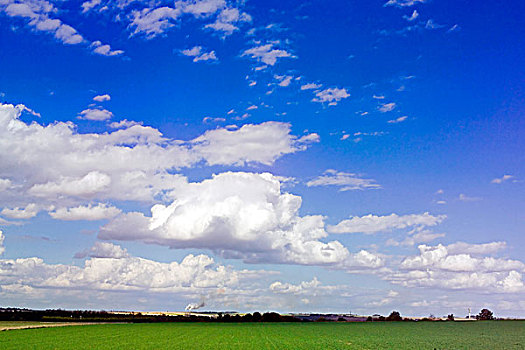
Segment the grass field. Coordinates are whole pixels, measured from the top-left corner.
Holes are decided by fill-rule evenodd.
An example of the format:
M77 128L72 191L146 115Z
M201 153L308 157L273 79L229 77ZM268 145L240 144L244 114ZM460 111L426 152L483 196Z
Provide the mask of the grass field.
M0 332L0 349L421 349L525 349L525 321L486 321L482 322L430 322L408 323L387 322L369 323L310 323L306 324L284 323L208 324L204 323L115 324L18 330Z

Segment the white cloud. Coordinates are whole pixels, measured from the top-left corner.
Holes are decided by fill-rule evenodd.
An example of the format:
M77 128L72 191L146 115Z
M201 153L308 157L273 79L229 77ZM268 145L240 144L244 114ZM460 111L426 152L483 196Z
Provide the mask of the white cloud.
M74 257L80 259L87 257L94 258L109 258L116 259L129 258L130 256L126 249L108 242L103 242L97 241L92 247L83 251L76 253Z
M200 0L184 1L175 1L174 7L165 6L154 8L145 8L141 10L134 10L129 17L131 21L129 27L134 29L133 34L145 34L148 39L164 33L171 28L185 15L190 15L198 19L208 19L215 16L215 21L207 24L203 27L223 32L224 35L230 35L237 30L239 24L251 21L251 16L223 0Z
M215 51L207 52L203 52L203 48L200 46L194 46L193 48L189 49L181 50L181 54L186 55L184 56L194 57L193 62L206 61L211 60L216 61L217 59L216 54L215 56Z
M316 296L320 294L330 294L335 292L338 290L338 286L329 285L325 286L315 277L310 281L303 281L297 284L294 284L285 282L277 281L273 283L269 286L270 291L274 293L281 294L288 294L296 296Z
M0 230L0 255L2 255L5 251L4 243L5 237L2 230Z
M294 77L293 76L279 75L274 75L274 78L278 80L279 81L278 85L282 87L286 87L290 85L291 82Z
M368 189L378 189L382 187L378 184L374 182L376 181L372 179L364 179L353 173L338 172L338 171L332 169L328 169L320 176L310 181L305 184L309 187L320 186L338 186L340 187L339 191L359 190Z
M429 0L390 0L383 6L391 6L404 7L408 7L413 6L420 3L425 3Z
M396 108L396 103L392 102L391 103L387 103L383 104L377 108L382 113L390 112Z
M34 257L12 260L8 259L0 260L0 283L4 292L7 286L23 286L42 289L60 290L127 291L167 292L171 293L178 292L195 293L204 292L209 288L216 288L235 285L242 277L244 273L215 263L213 259L204 255L195 256L190 254L179 263L175 262L163 263L136 257L122 256L118 258L108 257L94 257L85 261L84 266L47 264L42 259ZM110 250L103 246L95 247L94 251L90 249L89 254L106 253L119 253L116 245ZM121 250L120 255L124 254L126 250Z
M96 195L96 194L109 188L111 181L111 177L107 174L96 171L93 171L80 178L65 177L61 177L59 181L55 182L49 182L42 184L34 184L28 191L28 193L37 197L75 196L74 197L90 198Z
M312 265L328 265L348 269L370 268L380 266L383 262L379 257L364 251L352 255L339 241L324 242L320 240L327 237L322 216L298 216L301 203L301 197L281 192L279 181L272 174L238 173L229 172L216 175L209 179L182 187L175 193L173 203L167 206L158 204L151 208L151 217L147 217L140 213L129 213L120 215L101 229L99 238L114 240L131 240L163 245L175 248L200 248L209 249L225 257L242 259L249 263L267 262Z
M506 248L506 242L502 241L497 242L493 242L481 244L473 244L462 242L458 242L451 244L446 247L448 252L451 254L463 253L468 254L479 255L492 254L497 252Z
M322 103L328 102L331 105L336 105L340 101L349 97L350 95L345 88L328 88L323 90L317 91L315 94L316 97L313 98L312 101Z
M86 206L80 206L69 208L60 208L56 210L48 213L54 219L69 221L82 220L94 221L99 220L108 219L112 218L121 213L121 210L113 206L108 205L106 204L100 203L95 206L90 204Z
M12 183L11 180L7 179L4 179L0 178L0 192L2 192L7 190L11 187Z
M482 200L482 198L480 197L471 197L466 195L462 193L461 193L458 198L460 201L467 202L473 202Z
M409 117L406 116L401 116L401 117L391 120L390 120L387 122L391 124L400 123L404 121Z
M89 108L84 110L79 113L79 119L97 121L104 121L109 119L113 117L113 113L110 111L103 108L97 107L99 108Z
M102 95L98 95L94 97L93 96L93 101L99 102L103 102L111 100L111 96L108 94L104 94Z
M110 127L114 129L119 129L123 128L127 129L131 127L136 125L140 126L143 125L143 122L129 121L126 119L125 119L118 122L113 122L109 124Z
M322 87L322 84L310 83L308 83L301 86L301 90L314 90Z
M240 29L232 23L251 22L252 19L251 16L246 13L240 11L236 8L224 8L217 17L216 22L206 25L205 28L209 28L213 29L217 31L222 31L226 35L231 35L235 31Z
M419 16L419 12L418 14L417 10L414 10L411 16L403 16L403 18L410 22L411 22L418 18Z
M262 45L251 48L244 51L241 56L249 56L254 59L258 61L262 62L273 67L276 63L278 58L296 58L292 54L282 49L278 49L274 48L273 42L268 44Z
M511 175L504 175L500 178L496 178L491 181L491 183L496 184L501 184L515 177Z
M83 10L82 13L85 13L89 11L95 7L101 4L101 0L90 0L83 2L81 6Z
M35 122L28 124L19 119L21 111L12 105L0 105L0 161L3 173L1 184L7 189L0 193L4 205L19 206L20 197L27 203L38 201L50 201L60 207L78 205L78 200L89 199L105 200L110 199L152 201L157 195L162 197L187 180L182 175L172 174L174 170L204 162L213 165L228 165L254 163L270 164L283 155L305 150L311 143L319 141L319 136L314 133L299 137L290 134L291 124L276 122L268 122L260 124L247 124L235 130L221 128L209 131L193 140L185 141L166 138L156 129L131 123L112 125L124 128L108 133L78 133L73 123L56 122L45 126Z
M110 45L106 44L102 44L102 42L100 41L95 41L89 46L92 48L94 53L105 56L118 56L123 54L125 52L122 50L112 50Z
M446 218L446 215L433 216L427 212L420 214L412 214L400 216L394 213L386 216L378 216L371 214L360 217L355 216L341 222L334 226L328 226L328 231L331 233L360 233L371 234L379 232L390 231L396 229L402 229L410 227L425 227L438 225L440 223Z
M3 209L0 213L2 215L9 218L14 219L29 219L35 217L38 213L40 209L35 203L31 203L26 206L27 207L21 208L17 207L12 209L7 208L3 208Z
M306 149L310 143L319 142L319 136L314 133L306 135L300 138L290 135L290 124L278 122L266 122L258 125L247 124L236 130L220 129L211 130L206 132L201 136L192 141L192 150L204 157L209 165L225 164L236 164L240 165L253 162L265 164L271 164L278 158L284 155Z
M525 287L522 280L522 274L525 270L525 264L520 261L489 257L476 258L466 253L451 254L445 246L440 244L436 246L419 245L420 255L405 258L400 265L401 271L386 278L396 283L409 287L417 286L450 289L467 289L477 292L488 292L515 293L525 291Z
M140 10L136 10L131 13L131 19L130 27L134 28L133 34L145 34L149 39L163 33L168 29L174 26L174 22L181 14L181 10L169 7L160 7L155 9L147 8Z

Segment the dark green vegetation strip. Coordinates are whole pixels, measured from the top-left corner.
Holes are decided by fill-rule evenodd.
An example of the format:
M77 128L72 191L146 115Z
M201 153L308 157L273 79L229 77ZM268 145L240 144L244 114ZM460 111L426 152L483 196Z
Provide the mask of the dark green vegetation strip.
M525 349L525 321L485 321L481 322L428 322L410 323L406 322L370 323L310 323L306 324L284 323L219 324L193 323L121 324L107 324L101 325L4 331L0 333L0 349L243 349Z

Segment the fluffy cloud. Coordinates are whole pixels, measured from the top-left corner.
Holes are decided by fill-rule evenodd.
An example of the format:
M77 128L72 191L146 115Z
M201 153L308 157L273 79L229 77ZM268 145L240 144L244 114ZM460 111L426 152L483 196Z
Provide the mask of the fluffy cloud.
M209 28L214 30L223 32L224 35L231 35L235 31L239 29L234 23L251 22L252 19L251 16L246 13L240 11L236 8L224 8L219 14L215 22L210 24L206 24L205 28Z
M322 293L326 294L338 290L337 286L323 286L321 282L315 277L310 281L303 281L298 284L285 283L277 281L271 284L269 288L273 293L284 294L289 294L298 296L311 295L316 295Z
M336 105L340 101L349 97L350 95L345 88L328 88L323 90L317 91L315 94L316 97L313 98L312 101L322 103L328 102L330 106L331 105Z
M274 48L274 44L272 43L258 46L245 50L242 54L242 56L248 56L260 62L262 62L273 67L276 63L278 58L294 58L295 56L285 50L281 49Z
M327 227L330 233L360 233L371 234L384 231L390 231L394 229L403 229L409 227L421 227L434 226L442 222L446 217L446 215L433 216L427 212L420 214L413 214L400 216L394 213L386 216L378 216L371 214L360 217L356 216L350 218L342 221L336 225Z
M89 120L96 121L104 121L109 119L113 117L113 113L110 111L103 108L89 108L84 110L79 113L79 119Z
M74 258L81 259L86 257L95 258L106 258L119 259L126 258L130 257L130 256L126 249L108 242L101 242L97 241L92 247L81 252L75 254Z
M118 56L123 54L125 52L122 50L112 50L110 45L108 44L104 44L103 45L101 41L95 41L90 45L93 50L94 53L105 56Z
M192 145L192 150L203 157L209 165L215 165L219 164L223 165L232 164L242 165L247 163L256 162L270 165L278 158L284 155L306 149L308 145L319 141L319 136L314 133L308 134L299 138L289 134L291 125L286 123L276 122L266 122L258 125L247 124L236 130L220 129L211 130L206 132L201 136L191 141Z
M4 0L0 2L0 10L11 17L21 17L29 20L29 25L37 31L52 33L56 39L65 44L70 45L75 45L85 43L89 44L79 32L70 25L63 23L60 19L50 18L59 11L53 3L43 0L34 0L21 2L17 0ZM110 46L102 44L100 41L93 41L90 45L95 53L108 56L120 55L124 52L120 50L111 50ZM88 8L90 5L85 3Z
M496 184L500 184L509 180L513 178L515 178L511 175L504 175L500 178L496 178L491 181L491 183Z
M236 130L220 129L210 130L194 140L183 141L166 138L156 129L131 123L119 125L124 128L108 133L78 133L73 123L58 122L45 126L34 122L29 124L18 119L22 110L12 105L0 105L0 179L5 191L0 192L0 197L5 205L20 206L38 201L59 206L78 205L78 200L105 200L109 199L150 201L168 194L177 187L186 183L185 177L172 173L175 170L200 163L228 165L254 163L270 164L283 155L304 150L313 142L318 142L318 134L308 134L300 138L290 134L290 124L270 121L260 124L247 124Z
M79 206L71 208L60 208L56 210L48 213L53 218L59 220L72 221L81 220L94 221L99 220L108 219L112 218L121 213L121 210L117 208L103 203L100 203L95 206L90 204L86 206Z
M144 34L148 39L164 33L185 15L189 15L199 19L208 19L215 16L215 21L204 26L206 28L220 31L225 35L230 35L238 29L237 25L251 21L251 16L243 12L232 4L227 3L225 0L193 0L191 1L176 1L173 7L165 6L154 8L144 8L140 10L134 10L129 17L131 21L130 26L133 30L133 34Z
M298 212L301 205L301 197L281 192L279 181L272 174L236 173L229 172L216 175L199 183L190 183L176 192L174 202L167 206L159 204L151 207L151 217L147 217L140 213L129 213L120 215L101 229L99 238L115 240L135 240L177 248L207 248L225 257L240 258L249 263L265 262L313 265L329 265L345 268L359 267L363 268L380 266L383 262L372 254L364 251L352 255L339 241L322 242L328 235L324 229L323 216L299 216Z
M273 77L279 81L278 85L282 87L286 87L289 86L293 78L293 76L280 75L276 75Z
M378 110L383 113L389 112L395 109L396 107L396 103L392 102L391 103L387 103L383 104L382 105L378 107Z
M525 291L525 287L522 278L522 274L525 270L525 264L520 261L499 258L487 257L476 258L467 253L451 254L445 246L440 244L436 246L419 245L420 255L405 258L400 265L401 271L388 277L392 282L408 286L434 287L448 289L468 289L483 292L508 292L513 293Z
M301 90L314 90L319 88L322 87L322 84L310 83L308 83L301 86Z
M102 95L98 95L94 97L93 96L93 101L99 102L103 102L111 100L111 96L108 94L104 94Z
M492 254L500 251L505 249L507 245L503 240L498 242L493 242L481 244L473 244L462 242L458 242L451 244L446 247L449 254L454 254L461 253L477 255L481 255Z
M216 61L217 59L216 54L215 56L215 51L207 52L203 52L203 48L200 46L196 46L190 49L186 49L181 51L181 54L186 56L193 57L193 62L206 61L211 60Z
M54 289L59 288L65 290L70 289L89 290L125 291L141 290L151 292L181 292L186 291L191 293L224 286L234 286L243 274L221 265L217 265L212 258L204 255L195 256L190 254L180 262L163 263L141 258L124 255L118 258L102 257L96 257L86 260L83 266L46 264L41 258L8 259L0 260L0 284L3 291L9 286L26 286L31 288ZM97 247L93 252L101 251Z
M25 208L21 208L17 207L12 209L8 208L3 208L3 209L0 213L2 215L9 218L14 219L29 219L37 215L40 208L34 203L29 203Z
M309 187L320 186L336 186L340 187L339 191L359 190L368 189L378 189L382 187L378 184L374 182L376 181L372 179L364 179L353 173L338 172L338 171L332 169L328 169L320 176L310 181L305 184Z

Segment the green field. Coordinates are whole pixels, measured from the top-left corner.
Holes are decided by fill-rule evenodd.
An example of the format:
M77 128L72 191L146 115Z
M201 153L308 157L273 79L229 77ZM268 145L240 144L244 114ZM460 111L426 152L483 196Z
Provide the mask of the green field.
M130 324L113 324L18 330L0 332L0 349L408 349L525 349L525 321L485 321L483 322L422 322L416 323L388 322L366 323L247 323L243 324L183 323Z

